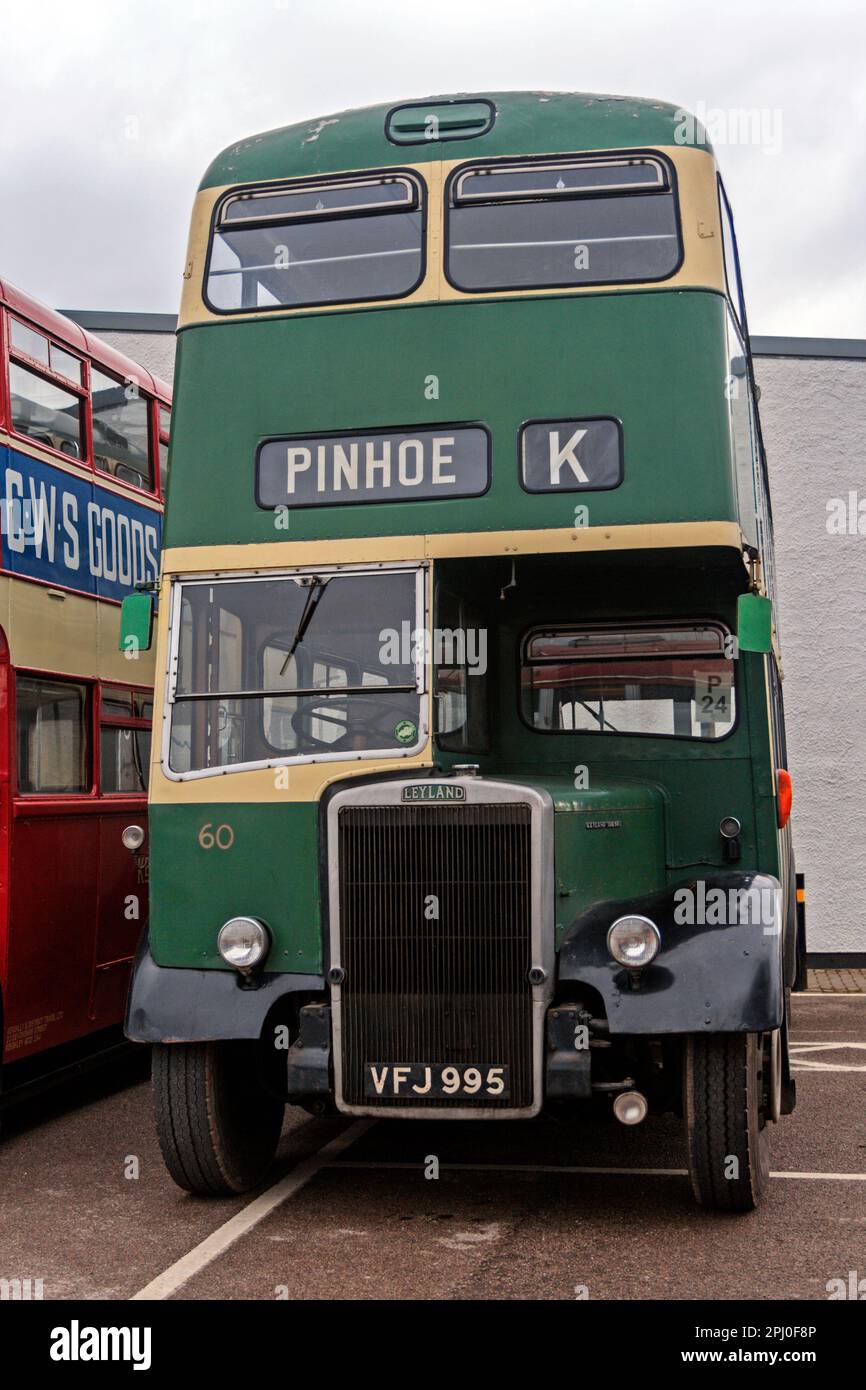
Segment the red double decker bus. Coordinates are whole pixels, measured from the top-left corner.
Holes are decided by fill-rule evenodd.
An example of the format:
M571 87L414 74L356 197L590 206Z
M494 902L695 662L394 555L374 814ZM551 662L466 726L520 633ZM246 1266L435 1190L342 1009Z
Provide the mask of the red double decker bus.
M0 283L0 814L0 1030L3 1083L7 1091L109 1041L123 1014L131 962L147 909L148 872L146 790L152 707L153 655L119 650L119 606L125 594L157 580L168 453L170 389L134 361L7 283Z

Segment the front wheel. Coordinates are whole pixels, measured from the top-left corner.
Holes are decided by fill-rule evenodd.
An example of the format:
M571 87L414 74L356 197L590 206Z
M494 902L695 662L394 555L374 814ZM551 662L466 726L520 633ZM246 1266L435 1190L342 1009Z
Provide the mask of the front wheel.
M762 1034L727 1034L709 1036L690 1036L685 1040L684 1075L684 1110L689 1171L694 1195L702 1206L723 1211L745 1211L757 1208L769 1180L769 1137L767 1123L771 1116L773 1079Z
M258 1043L231 1041L161 1045L153 1047L152 1079L157 1133L164 1161L174 1181L187 1191L206 1196L225 1196L244 1192L260 1184L273 1160L282 1127L284 1103L267 1093L258 1081Z

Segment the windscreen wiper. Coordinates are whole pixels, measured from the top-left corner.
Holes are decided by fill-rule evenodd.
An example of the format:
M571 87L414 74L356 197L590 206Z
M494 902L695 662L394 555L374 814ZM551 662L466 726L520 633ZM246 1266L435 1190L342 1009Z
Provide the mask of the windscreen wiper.
M305 602L296 631L283 664L280 670L280 676L284 675L291 659L309 627L327 582L317 576L312 576Z
M602 731L606 725L611 732L621 732L611 724L604 714L603 701L599 700L599 711L593 710L589 704L578 697L575 702L586 710L599 724Z

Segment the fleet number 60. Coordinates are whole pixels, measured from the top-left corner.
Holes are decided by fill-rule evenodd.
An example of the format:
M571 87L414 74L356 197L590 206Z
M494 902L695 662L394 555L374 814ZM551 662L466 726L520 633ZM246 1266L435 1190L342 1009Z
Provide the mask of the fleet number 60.
M203 825L198 835L198 842L203 849L209 850L215 846L222 850L227 850L234 844L234 832L231 826L227 824L219 825L215 830L211 830L212 823L208 822Z

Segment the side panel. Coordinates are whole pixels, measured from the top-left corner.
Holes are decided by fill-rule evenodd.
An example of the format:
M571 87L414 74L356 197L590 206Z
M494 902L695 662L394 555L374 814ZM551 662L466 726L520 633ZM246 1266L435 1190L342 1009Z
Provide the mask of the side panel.
M158 965L226 969L215 947L220 926L232 915L250 915L261 919L272 933L274 944L269 960L269 969L314 974L321 971L321 944L316 804L279 804L152 805L150 811L153 899L150 929L152 955Z
M95 815L83 815L74 804L67 810L46 811L40 805L31 813L17 811L13 819L11 851L11 906L9 923L8 980L5 1002L6 1026L4 1061L13 1061L40 1050L69 1041L89 1030L89 1007L95 940L99 851L99 821Z

